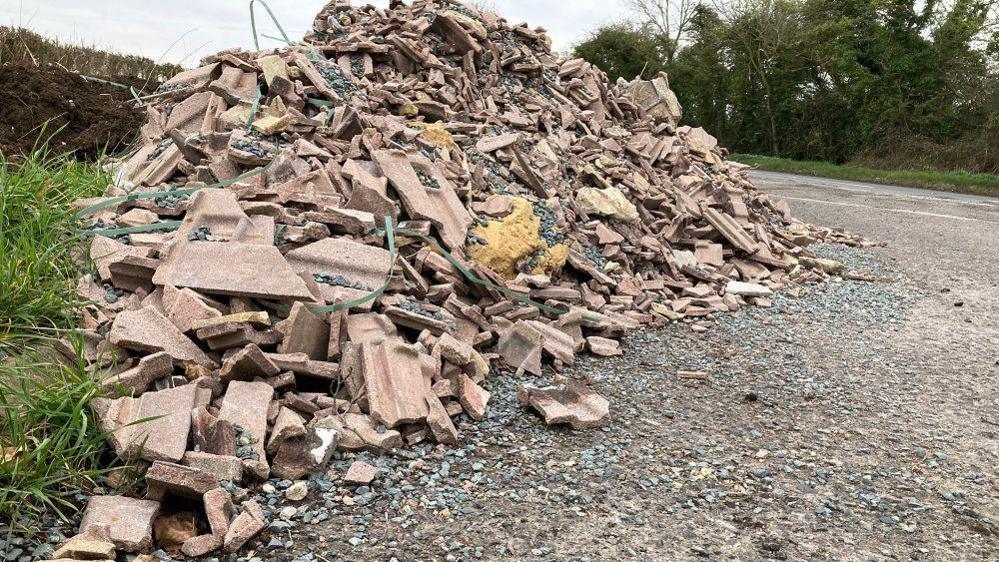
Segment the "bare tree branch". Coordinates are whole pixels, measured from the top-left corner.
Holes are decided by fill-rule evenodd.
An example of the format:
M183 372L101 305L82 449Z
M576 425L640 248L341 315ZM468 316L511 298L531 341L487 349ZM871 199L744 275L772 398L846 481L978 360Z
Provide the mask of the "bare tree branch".
M642 23L667 40L664 45L666 62L672 63L679 47L684 40L691 20L695 14L695 10L700 4L700 0L626 0L626 4L644 19Z

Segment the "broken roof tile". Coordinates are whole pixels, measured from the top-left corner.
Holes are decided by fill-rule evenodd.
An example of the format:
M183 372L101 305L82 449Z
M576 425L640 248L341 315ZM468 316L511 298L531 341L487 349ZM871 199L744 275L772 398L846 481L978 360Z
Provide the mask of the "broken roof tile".
M251 343L238 351L225 356L219 374L220 379L224 382L231 380L238 380L251 381L257 377L265 378L277 375L280 371L279 367L266 357L257 345Z
M487 403L490 397L490 393L483 389L464 373L460 373L457 378L457 397L461 405L472 419L481 420L485 417Z
M198 241L184 244L174 249L157 271L152 281L158 285L171 285L182 288L186 287L211 294L252 297L276 300L311 299L311 293L276 247L232 242L227 243Z
M430 185L425 184L414 168L407 153L399 150L380 150L371 155L396 190L404 207L413 219L429 219L437 227L446 246L451 248L464 247L467 231L472 222L471 217L448 182L443 184L436 178L436 182L431 182L425 170L423 173Z
M255 500L248 500L242 504L243 510L231 523L223 540L223 548L225 552L234 553L241 548L265 527L266 523L262 510Z
M327 303L344 302L359 298L375 290L386 282L390 266L390 255L387 250L363 244L344 238L327 238L288 252L286 256L289 265L297 271L303 271L311 274L319 285L320 291ZM370 303L360 308L369 309Z
M553 357L568 365L573 365L575 361L575 354L580 348L569 334L565 332L555 325L547 324L533 320L526 320L524 323L539 332L542 338L542 350Z
M522 385L517 392L518 401L523 405L532 407L541 413L547 425L568 424L575 429L587 429L606 426L609 422L609 402L585 385L576 381L569 381L557 387L536 388L529 385Z
M347 413L342 415L332 415L322 419L318 425L326 425L338 432L340 440L338 446L348 451L357 451L364 450L381 453L403 445L402 437L398 431L391 429L379 428L379 424L365 414Z
M515 369L521 369L536 375L541 375L541 353L544 339L541 333L524 321L519 321L500 333L497 350L503 360L511 367Z
M122 259L126 256L148 257L153 254L150 248L127 245L121 243L116 240L101 236L96 236L91 243L89 255L96 265L98 273L102 279L107 280L111 279L111 274L110 265Z
M310 311L305 303L297 302L293 304L288 318L277 326L278 331L282 332L284 337L278 349L278 353L304 353L312 359L319 360L326 360L328 353L330 327L323 317Z
M218 309L211 306L196 292L186 288L181 290L176 290L176 294L172 296L170 303L167 307L167 316L181 332L191 331L198 322L209 319L222 317L223 315Z
M424 397L430 393L429 377L425 375L419 351L413 346L406 344L399 338L393 338L380 341L367 341L359 345L359 361L361 372L367 391L367 402L372 419L390 428L406 423L414 423L424 420L428 413L427 407Z
M186 362L192 362L213 369L218 365L180 331L173 323L154 308L148 306L138 310L122 311L115 319L109 334L109 340L115 345L131 350L149 352L167 352L179 367Z
M253 457L244 457L248 466L256 477L263 479L267 478L269 470L265 452L265 440L267 436L267 411L275 390L271 386L263 382L252 382L234 381L230 383L219 411L219 419L227 421L237 428L237 431L251 440L252 453Z
M141 458L145 460L176 462L180 460L186 450L191 423L191 412L197 403L198 389L194 383L183 386L145 393L138 398L124 397L112 400L101 398L93 400L92 407L117 454L124 459Z
M162 500L167 493L178 496L194 499L200 499L207 492L220 486L212 473L191 466L187 466L170 462L155 461L146 472L145 476L148 488L147 497L156 500Z
M160 511L160 502L117 496L97 496L91 497L84 512L80 525L80 534L88 536L92 534L105 539L114 544L117 549L132 553L144 552L152 546L152 533L153 521Z
M174 369L173 360L170 354L165 352L159 352L140 358L138 364L128 370L106 376L102 382L102 388L108 391L121 389L126 394L140 395L148 389L155 381L171 375Z

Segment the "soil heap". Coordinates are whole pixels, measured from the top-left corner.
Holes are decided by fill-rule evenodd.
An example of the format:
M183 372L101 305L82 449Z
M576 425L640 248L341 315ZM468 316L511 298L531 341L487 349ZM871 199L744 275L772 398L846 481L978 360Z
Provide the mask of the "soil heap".
M56 67L43 68L20 65L0 65L0 151L8 160L30 153L47 141L49 150L54 153L70 153L77 158L91 161L106 152L112 153L126 146L136 138L136 131L145 121L144 113L130 103L133 98L128 90L86 80L78 75Z

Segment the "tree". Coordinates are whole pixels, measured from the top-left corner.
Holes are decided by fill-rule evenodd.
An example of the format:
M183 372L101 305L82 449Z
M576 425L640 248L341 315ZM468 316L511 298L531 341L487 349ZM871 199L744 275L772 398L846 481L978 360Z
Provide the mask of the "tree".
M649 77L658 73L664 66L658 43L655 38L628 24L614 24L599 28L592 33L589 38L573 47L573 56L585 59L605 71L613 83L620 77L630 80L638 76Z
M642 24L658 36L662 49L663 58L667 64L673 64L677 52L686 36L697 8L700 4L700 0L627 0L627 5L643 17Z
M731 145L737 140L731 135L729 112L731 105L731 74L726 53L723 23L716 12L708 6L702 4L696 8L688 29L689 44L683 48L678 57L667 68L671 84L683 108L686 121L706 128L724 144Z
M777 74L797 69L798 60L791 49L799 40L801 28L801 16L800 5L792 0L716 0L715 8L725 23L731 45L745 64L747 87L752 87L752 83L757 82L761 89L771 152L775 157L781 154L777 123L777 104L774 88ZM791 69L787 68L789 63L795 66Z

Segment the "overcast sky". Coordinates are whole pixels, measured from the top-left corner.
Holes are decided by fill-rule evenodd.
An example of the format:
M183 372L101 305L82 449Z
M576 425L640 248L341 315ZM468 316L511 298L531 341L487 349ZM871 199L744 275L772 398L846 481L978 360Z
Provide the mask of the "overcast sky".
M253 45L247 0L0 0L0 24L27 27L44 35L67 41L80 42L132 54L194 66L201 57L234 46L249 48ZM621 0L485 0L512 24L526 21L533 27L545 27L553 38L555 51L563 52L595 26L605 22L616 21L628 16ZM325 4L326 0L270 0L269 4L292 39L299 39L310 26L316 12ZM258 2L258 30L267 35L278 35ZM389 0L353 0L354 5L372 4L385 8ZM278 42L262 38L261 47L278 46Z

